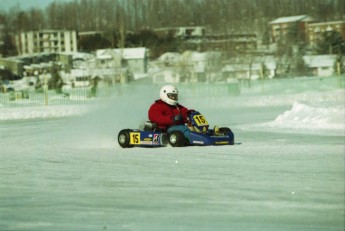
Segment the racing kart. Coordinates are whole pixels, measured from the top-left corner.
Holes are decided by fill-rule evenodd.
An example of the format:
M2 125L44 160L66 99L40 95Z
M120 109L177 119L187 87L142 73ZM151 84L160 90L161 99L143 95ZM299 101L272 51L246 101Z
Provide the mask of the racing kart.
M206 119L197 111L191 111L188 116L186 125L190 131L188 137L180 130L173 130L169 132L165 131L160 131L156 124L149 121L146 121L143 129L124 129L119 132L118 137L118 143L122 148L141 147L160 147L170 145L173 147L179 147L195 145L203 146L212 145L234 145L234 135L230 128L226 127L214 127L213 129L209 129L209 125Z

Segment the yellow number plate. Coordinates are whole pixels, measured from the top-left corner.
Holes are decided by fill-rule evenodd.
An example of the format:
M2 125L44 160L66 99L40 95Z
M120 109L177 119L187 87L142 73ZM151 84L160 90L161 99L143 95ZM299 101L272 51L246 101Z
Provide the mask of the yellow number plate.
M134 133L130 133L130 144L140 144L140 133L138 132L132 132Z
M194 115L193 118L197 125L198 126L207 126L208 124L207 120L201 115Z

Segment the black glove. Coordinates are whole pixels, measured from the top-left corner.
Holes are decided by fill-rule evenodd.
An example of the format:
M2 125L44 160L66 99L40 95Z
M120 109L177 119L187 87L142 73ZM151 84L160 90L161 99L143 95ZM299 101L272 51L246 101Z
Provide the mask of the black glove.
M191 109L187 111L187 116L188 116L192 113L196 111L192 109Z

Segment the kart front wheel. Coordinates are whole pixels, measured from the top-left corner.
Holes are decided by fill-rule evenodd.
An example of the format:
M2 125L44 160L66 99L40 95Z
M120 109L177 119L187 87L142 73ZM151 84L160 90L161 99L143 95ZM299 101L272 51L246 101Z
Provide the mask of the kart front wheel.
M219 129L220 133L226 134L231 131L231 129L227 127L222 127L220 128Z
M172 147L182 147L186 145L187 141L186 137L184 136L183 132L176 130L175 130L169 133L169 142Z
M230 145L233 145L234 143L234 135L231 129L227 127L222 127L218 130L225 135L229 136L230 141Z
M120 131L118 135L118 141L119 145L123 148L127 148L132 147L134 146L130 145L130 134L129 134L131 130L129 129L124 129Z

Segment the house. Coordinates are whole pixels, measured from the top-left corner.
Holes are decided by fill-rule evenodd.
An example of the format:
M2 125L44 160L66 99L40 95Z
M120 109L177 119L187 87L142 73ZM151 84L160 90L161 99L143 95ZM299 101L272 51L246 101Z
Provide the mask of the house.
M279 43L286 44L289 38L289 35L296 34L296 35L299 39L306 40L305 35L307 24L314 21L315 20L311 17L307 15L299 15L297 16L281 17L274 20L269 23L269 24L271 28L271 39L273 43Z
M164 66L175 66L180 62L181 58L181 54L176 52L166 52L157 59L157 61L161 63L163 67Z
M74 87L86 87L91 85L94 79L101 80L107 83L111 84L115 82L117 78L120 79L122 69L121 64L121 59L120 54L111 49L106 49L102 50L97 50L95 56L87 53L74 53L72 57L73 59L73 69L68 73L63 74L63 78L66 83L68 83ZM117 82L121 82L120 80Z
M240 79L238 80L247 79L251 79L253 80L261 78L274 78L276 74L277 64L275 59L271 56L264 56L262 57L257 57L253 59L248 58L244 60L238 59L229 60L229 63L222 68L223 80L229 81L232 79Z
M120 52L117 51L113 49L106 49L102 50L97 50L96 53L96 64L98 68L121 68L122 57Z
M207 60L206 53L194 52L189 51L185 51L181 56L180 65L179 65L181 74L182 73L184 73L183 79L186 81L193 82L205 82L206 80L206 66Z
M335 74L336 72L336 64L337 56L335 55L313 55L311 56L303 56L303 59L306 65L314 76L331 76Z
M134 79L138 79L146 77L147 73L148 65L148 49L144 47L137 47L139 48L134 48L112 49L102 49L96 51L96 58L98 62L99 66L97 67L114 68L125 68L133 74Z
M17 76L23 76L24 68L24 64L23 60L21 60L15 57L11 57L9 58L0 58L0 67L3 69L9 70L12 73Z
M141 78L146 77L148 66L148 49L144 47L140 47L136 48L130 48L118 49L116 50L122 54L122 57L125 64L133 75L134 79L138 79Z
M4 58L0 58L0 66L10 70L15 74L22 77L24 76L37 75L47 71L47 73L51 72L53 65L55 69L56 68L68 70L72 68L72 54L68 53L35 53L35 54L16 56Z
M201 52L197 52L185 51L181 56L180 64L181 72L188 76L180 78L183 80L193 82L207 82L211 80L211 75L219 71L221 64L221 53L215 51Z
M262 68L261 64L257 63L249 64L243 64L238 63L234 64L229 64L225 65L222 69L223 79L224 80L228 82L234 82L230 79L236 79L241 80L250 79L254 80L260 78L262 72Z
M345 22L344 20L342 21L331 21L327 22L311 23L307 25L307 36L308 42L311 46L316 45L319 40L324 32L331 31L337 31L342 37L345 41Z
M171 83L171 84L175 83L179 83L180 81L180 75L176 70L172 69L164 69L162 70L157 72L153 74L153 80L152 78L153 83L157 84L164 83Z
M150 73L154 74L159 71L156 69L167 69L172 70L176 73L179 73L179 82L208 82L214 78L210 78L221 69L221 52L212 51L206 52L186 51L181 54L181 53L168 52L159 57L156 61L151 63Z

